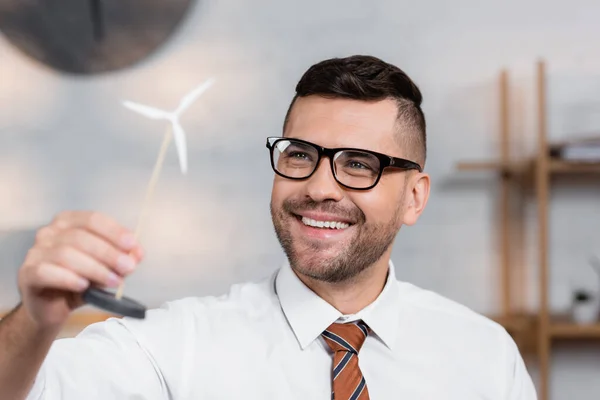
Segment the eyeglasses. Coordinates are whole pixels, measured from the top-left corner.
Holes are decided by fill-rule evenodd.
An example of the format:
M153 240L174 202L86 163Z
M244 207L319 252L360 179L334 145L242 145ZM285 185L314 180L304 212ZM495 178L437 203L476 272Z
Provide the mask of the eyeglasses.
M301 180L309 178L315 171L322 157L329 157L331 169L336 180L339 184L350 189L359 190L367 190L373 188L379 181L384 169L390 167L408 170L414 170L422 171L421 166L413 161L394 157L368 150L349 148L325 148L304 140L290 138L268 137L266 145L270 152L271 164L275 173L289 179Z

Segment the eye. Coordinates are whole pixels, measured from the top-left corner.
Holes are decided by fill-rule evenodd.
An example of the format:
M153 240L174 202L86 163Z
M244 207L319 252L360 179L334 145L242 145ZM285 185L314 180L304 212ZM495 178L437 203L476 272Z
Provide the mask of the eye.
M290 152L286 152L287 157L301 160L309 160L311 159L310 155L304 152L300 151L288 151Z
M346 166L352 169L362 169L371 170L373 169L369 166L359 161L355 160L349 160Z
M289 143L283 150L283 154L285 158L289 162L313 162L317 156L316 151L305 145L297 143Z

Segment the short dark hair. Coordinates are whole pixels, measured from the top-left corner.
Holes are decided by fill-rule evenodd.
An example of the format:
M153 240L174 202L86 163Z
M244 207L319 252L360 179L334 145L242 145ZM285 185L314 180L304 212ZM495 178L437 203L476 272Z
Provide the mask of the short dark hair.
M407 146L412 158L423 167L425 162L427 149L426 142L426 124L424 114L421 108L422 95L416 84L399 68L376 57L363 55L355 55L343 58L332 58L313 65L304 73L296 87L296 93L287 111L283 128L285 130L293 105L298 98L312 95L316 95L328 98L343 98L367 101L377 101L387 99L394 99L398 105L398 119L402 127L399 137L402 145Z

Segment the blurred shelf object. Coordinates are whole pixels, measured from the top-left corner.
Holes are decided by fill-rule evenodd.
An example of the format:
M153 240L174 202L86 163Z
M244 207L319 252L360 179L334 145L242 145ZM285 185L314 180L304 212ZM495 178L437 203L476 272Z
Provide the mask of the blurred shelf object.
M93 311L82 311L75 311L69 318L59 335L60 338L76 336L83 329L91 324L104 321L109 318L114 317L114 315ZM2 318L10 312L10 310L2 311L0 311L0 318Z
M600 162L600 133L595 135L580 138L549 145L548 151L550 158L575 161Z
M505 69L501 72L499 82L499 119L500 153L498 158L491 160L462 161L456 164L457 170L471 172L496 172L500 181L499 201L497 210L498 222L494 226L498 231L500 254L499 276L501 315L490 317L502 325L513 337L524 356L532 353L537 359L540 380L538 386L539 400L549 400L549 375L553 340L563 339L576 340L600 339L600 322L586 325L577 323L568 317L551 315L549 308L549 250L548 245L549 227L548 214L551 187L555 176L578 176L590 178L596 185L596 177L600 182L600 135L558 143L549 143L547 131L546 88L546 64L540 60L536 65L537 105L537 145L534 154L517 159L511 156L508 145L519 146L510 137L508 73ZM536 231L538 235L536 254L539 274L537 278L539 309L535 315L525 314L525 292L529 286L526 282L524 248L524 207L533 188L537 210Z

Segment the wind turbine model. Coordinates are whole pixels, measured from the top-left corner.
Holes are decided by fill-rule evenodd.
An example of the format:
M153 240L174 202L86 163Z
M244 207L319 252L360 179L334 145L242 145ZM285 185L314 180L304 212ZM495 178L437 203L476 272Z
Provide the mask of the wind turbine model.
M182 174L186 174L188 165L186 135L179 121L180 117L200 95L204 93L214 82L214 77L198 86L183 97L175 111L170 112L129 101L123 101L124 106L151 119L164 120L169 122L146 193L141 212L135 231L135 238L139 238L143 221L162 167L166 152L172 138L174 139ZM136 301L126 297L122 297L123 289L122 283L115 294L92 286L84 292L83 297L85 302L118 314L141 319L145 318L146 307Z

